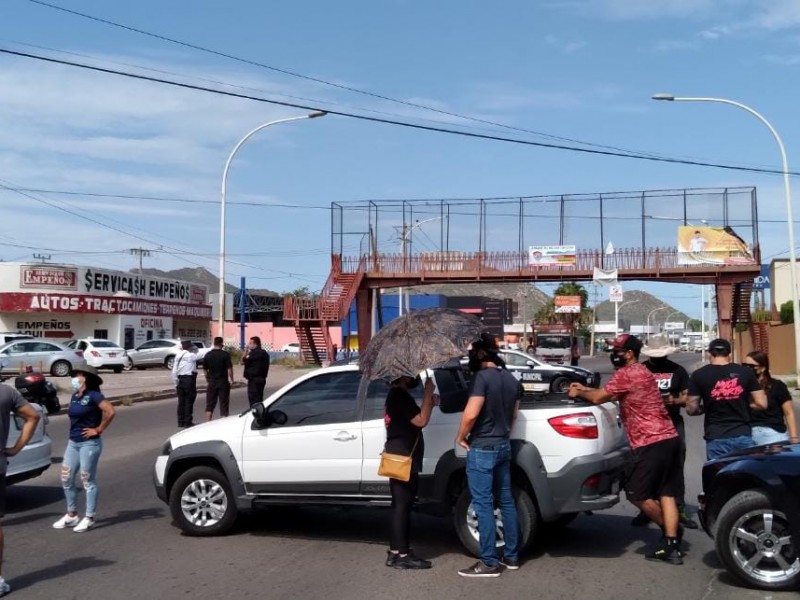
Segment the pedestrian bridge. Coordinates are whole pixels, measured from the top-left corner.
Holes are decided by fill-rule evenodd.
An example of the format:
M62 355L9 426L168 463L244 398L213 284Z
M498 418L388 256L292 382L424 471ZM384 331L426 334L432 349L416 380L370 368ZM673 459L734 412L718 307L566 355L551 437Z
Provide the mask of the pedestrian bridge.
M305 358L319 362L322 348L330 357L333 343L328 332L329 325L339 324L356 300L359 324L370 323L375 290L440 283L592 281L596 269L615 270L620 281L655 281L715 285L720 335L730 337L735 324L750 322L750 297L753 279L761 272L755 188L723 188L561 196L465 201L391 201L332 205L332 241L331 272L319 297L285 297L283 317L294 322ZM677 245L679 226L726 228L743 248L744 256L721 262L697 253L695 264L682 264ZM576 246L568 264L533 264L528 246ZM359 329L359 346L364 348L373 333L362 325Z

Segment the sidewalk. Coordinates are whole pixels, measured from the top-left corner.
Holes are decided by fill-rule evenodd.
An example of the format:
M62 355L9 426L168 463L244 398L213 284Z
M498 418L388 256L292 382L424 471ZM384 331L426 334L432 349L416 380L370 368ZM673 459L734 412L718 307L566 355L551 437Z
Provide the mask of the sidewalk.
M170 371L162 368L153 368L144 370L134 370L117 374L107 371L100 372L103 382L102 391L105 397L115 405L170 398L176 395L175 387L172 381ZM308 372L308 369L293 369L274 364L270 369L266 387L273 389L279 388ZM62 406L67 406L71 395L69 378L47 377L57 387ZM242 373L243 366L234 364L234 389L247 386ZM203 374L199 372L197 382L198 395L206 391L206 381Z

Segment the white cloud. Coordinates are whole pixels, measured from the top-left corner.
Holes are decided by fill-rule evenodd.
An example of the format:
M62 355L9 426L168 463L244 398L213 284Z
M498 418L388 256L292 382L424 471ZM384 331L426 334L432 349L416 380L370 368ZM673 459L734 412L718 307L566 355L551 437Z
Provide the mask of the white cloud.
M551 35L547 35L544 39L545 43L555 48L561 52L568 55L573 54L587 46L588 42L581 40L566 40L557 36Z

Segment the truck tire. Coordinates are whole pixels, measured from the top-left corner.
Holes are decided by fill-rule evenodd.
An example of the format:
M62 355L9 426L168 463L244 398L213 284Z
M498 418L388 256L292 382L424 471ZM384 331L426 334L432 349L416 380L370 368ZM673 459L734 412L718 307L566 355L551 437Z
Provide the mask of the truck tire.
M795 589L800 583L800 557L797 545L792 542L788 519L783 513L775 509L768 496L759 490L746 490L732 497L721 509L716 524L715 543L718 556L728 571L748 586L770 590L782 590Z
M477 518L472 508L470 491L465 485L460 493L456 503L454 513L454 524L459 539L467 552L477 557L480 557L480 547L478 535ZM512 485L512 492L517 508L518 519L521 531L519 552L523 552L534 540L538 535L541 522L537 509L529 494L524 489ZM498 532L497 545L500 555L504 546L499 509L496 514Z
M170 511L175 522L184 533L193 536L209 536L224 535L232 528L237 518L238 510L228 481L224 474L216 468L205 466L198 466L189 469L178 478L171 490L169 500Z

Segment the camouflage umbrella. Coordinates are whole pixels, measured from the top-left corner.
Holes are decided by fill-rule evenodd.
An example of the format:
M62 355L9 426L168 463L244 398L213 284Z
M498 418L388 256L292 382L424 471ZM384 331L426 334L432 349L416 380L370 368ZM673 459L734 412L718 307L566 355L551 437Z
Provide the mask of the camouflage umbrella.
M464 355L470 343L479 337L484 328L480 320L475 316L452 309L434 308L415 311L394 319L377 333L359 358L360 369L370 380L381 379L391 381L402 376L416 377L421 371L443 364L450 359Z

